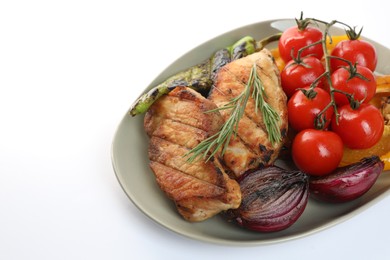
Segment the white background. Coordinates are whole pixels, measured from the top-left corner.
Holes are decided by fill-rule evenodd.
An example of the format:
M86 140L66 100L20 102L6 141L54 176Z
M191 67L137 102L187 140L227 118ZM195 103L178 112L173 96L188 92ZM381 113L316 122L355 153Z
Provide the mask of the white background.
M214 1L120 1L114 0L22 1L0 1L0 259L222 259L355 259L385 259L388 253L390 229L390 198L386 198L366 211L339 225L308 237L279 244L251 247L230 247L205 243L182 237L156 224L143 215L128 199L118 183L112 168L110 155L111 143L117 126L133 101L158 73L184 53L211 38L241 26L269 19L298 17L302 10L307 16L329 21L337 19L352 25L364 26L363 35L390 47L388 8L383 6L383 1Z

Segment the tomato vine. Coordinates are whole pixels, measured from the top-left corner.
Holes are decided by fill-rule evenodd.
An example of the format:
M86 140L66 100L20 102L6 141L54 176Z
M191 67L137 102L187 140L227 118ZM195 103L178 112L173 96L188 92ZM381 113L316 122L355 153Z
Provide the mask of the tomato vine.
M326 84L328 88L331 100L327 106L320 112L316 116L314 124L316 129L323 129L326 124L325 112L332 107L335 115L336 124L339 119L338 105L335 97L335 93L340 93L346 96L352 109L357 109L359 105L366 99L360 100L355 99L354 94L335 88L331 78L332 73L331 64L331 59L336 59L347 63L347 66L343 66L342 68L349 71L350 75L348 79L359 78L362 80L369 81L369 79L358 72L357 63L353 63L349 60L339 57L330 55L326 46L328 38L331 44L332 42L332 37L329 31L334 25L339 24L347 28L345 30L350 40L356 40L361 36L362 29L358 32L356 32L356 27L353 28L346 23L336 20L332 20L331 22L327 22L314 18L307 18L303 19L302 14L299 22L297 20L298 28L300 23L306 26L311 22L319 23L324 25L323 35L321 40L299 49L297 53L296 61L300 63L302 53L307 49L312 48L313 46L321 44L324 56L325 66L325 72L321 75L311 84L309 90L305 92L308 93L313 94L314 89L319 81L323 78L326 78Z

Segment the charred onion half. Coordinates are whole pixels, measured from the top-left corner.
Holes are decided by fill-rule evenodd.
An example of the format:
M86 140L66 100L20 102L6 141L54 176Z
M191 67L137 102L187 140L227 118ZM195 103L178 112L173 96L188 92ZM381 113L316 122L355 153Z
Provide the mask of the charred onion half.
M296 222L303 212L307 204L308 198L308 179L307 175L300 171L288 171L276 166L270 166L244 175L239 181L242 194L242 203L238 209L230 210L226 212L225 216L228 220L248 229L263 232L270 232L279 231L287 228Z
M317 177L311 177L309 182L310 191L313 198L323 201L330 202L345 202L353 200L365 194L374 184L384 168L384 164L377 155L370 157L364 158L360 161L337 169L332 173L328 175Z

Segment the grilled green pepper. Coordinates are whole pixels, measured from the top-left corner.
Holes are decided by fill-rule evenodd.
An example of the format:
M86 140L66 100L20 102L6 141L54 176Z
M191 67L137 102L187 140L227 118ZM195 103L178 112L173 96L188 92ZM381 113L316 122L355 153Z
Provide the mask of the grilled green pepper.
M159 98L164 95L167 94L177 86L187 86L196 90L200 92L209 89L212 83L212 80L210 76L210 62L208 59L207 61L192 67L175 75L168 78L167 80L153 88L149 91L138 98L132 106L129 113L133 116L146 112L151 105Z

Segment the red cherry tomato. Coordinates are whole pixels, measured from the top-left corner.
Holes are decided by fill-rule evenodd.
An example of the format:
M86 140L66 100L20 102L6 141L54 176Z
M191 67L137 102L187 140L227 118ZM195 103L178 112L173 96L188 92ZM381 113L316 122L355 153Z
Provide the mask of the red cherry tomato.
M350 94L353 94L354 99L360 101L364 100L364 103L368 103L372 99L375 94L376 90L376 83L374 75L368 68L357 65L357 73L363 76L366 80L356 76L350 79L351 74L349 70L344 68L340 68L333 72L331 76L331 80L334 88L338 90L343 91ZM348 98L343 93L334 92L335 101L338 106L342 105L349 104Z
M279 40L278 46L281 57L286 63L292 59L291 53L293 49L293 56L296 58L298 50L313 43L317 42L321 40L323 36L321 30L309 26L304 29L300 30L297 26L289 28L283 32ZM311 54L315 56L316 58L321 59L323 55L323 50L321 44L317 44L308 48L302 52L301 57L304 57Z
M343 156L343 144L341 139L335 132L312 129L305 129L297 134L294 139L292 145L292 157L296 166L301 170L310 175L319 176L329 174L337 168Z
M318 87L313 89L316 93L315 97L310 97L311 93L304 94L302 91L296 91L294 95L290 99L288 102L288 120L291 126L294 130L299 131L310 128L317 128L315 124L315 119L318 114L331 102L331 98L328 92ZM325 121L321 128L325 129L329 125L332 118L333 112L333 107L329 107L322 116ZM304 90L308 91L309 87Z
M384 131L384 122L382 114L376 107L370 104L361 104L358 109L353 109L348 105L341 106L338 110L339 114L338 125L335 118L332 119L331 128L335 132L340 136L346 146L352 149L366 149L371 147L379 141Z
M370 43L366 41L362 40L345 40L338 43L335 47L331 53L331 56L336 56L351 61L353 64L358 63L358 65L366 67L372 71L374 71L376 67L377 63L377 54L374 46ZM331 59L330 62L331 66L331 70L334 71L342 66L348 66L347 62L337 59Z
M293 60L289 61L284 68L281 73L281 83L284 91L288 97L291 97L295 92L297 88L302 88L310 86L317 78L325 72L324 67L320 60L312 56L308 56L303 58L298 64ZM316 86L321 87L323 86L324 78L322 78Z

